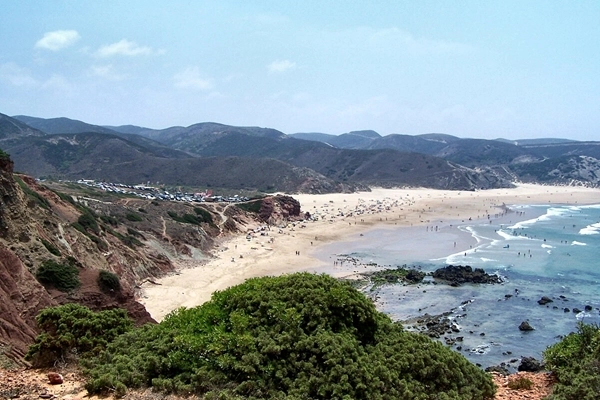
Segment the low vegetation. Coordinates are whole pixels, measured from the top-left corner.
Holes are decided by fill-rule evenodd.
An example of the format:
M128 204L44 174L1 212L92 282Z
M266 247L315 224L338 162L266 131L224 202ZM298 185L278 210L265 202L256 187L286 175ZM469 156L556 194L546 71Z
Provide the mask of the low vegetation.
M30 200L29 204L37 205L45 209L50 209L50 204L47 199L35 191L30 188L23 180L16 176L15 175L15 180L19 185L23 191L28 197Z
M128 317L126 311L120 309L116 309L94 312L88 308L77 304L67 304L61 306L48 308L41 311L36 318L37 325L41 331L34 343L29 349L26 358L37 366L51 366L58 360L76 357L85 358L101 351L118 336L132 329L133 323Z
M513 390L530 390L533 386L533 382L529 379L525 377L521 376L517 377L517 378L509 380L508 385L509 388Z
M100 270L98 278L98 285L103 291L108 292L116 292L120 291L121 287L120 281L119 277L115 274L111 272L104 270Z
M402 282L413 284L421 282L426 275L424 272L403 267L398 267L394 269L386 269L372 272L367 274L374 285L377 286Z
M53 287L64 292L68 292L80 286L79 271L77 267L68 262L59 262L52 260L46 260L39 266L36 272L36 277L39 282L45 285Z
M236 204L237 207L245 211L255 213L259 213L261 209L263 200L261 199L257 199L257 200Z
M375 309L372 303L357 290L328 276L303 273L279 277L254 278L242 284L214 294L211 301L199 307L174 311L159 324L145 326L119 336L95 357L86 357L83 363L89 378L86 387L91 393L111 392L124 395L126 388L150 386L167 392L198 393L208 398L231 399L329 399L333 398L364 399L481 399L493 396L494 387L490 377L459 354L422 335L408 332Z
M58 248L48 241L42 238L41 237L41 241L45 248L52 254L56 256L60 256L61 254L60 250Z
M167 214L174 220L178 222L199 225L204 222L212 223L212 217L209 221L205 220L204 215L192 214L186 213L181 216L179 216L176 212L172 211L168 211Z
M555 373L558 381L550 398L552 400L589 400L598 399L600 392L600 325L579 323L577 331L566 336L559 342L547 348L544 354L546 366Z

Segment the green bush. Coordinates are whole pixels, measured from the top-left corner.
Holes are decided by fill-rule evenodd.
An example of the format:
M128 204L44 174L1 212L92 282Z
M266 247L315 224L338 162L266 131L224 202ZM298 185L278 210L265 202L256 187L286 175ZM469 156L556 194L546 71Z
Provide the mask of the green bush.
M60 256L61 254L60 250L55 246L53 244L42 238L41 241L45 248L52 254L56 256Z
M15 177L15 180L19 185L23 191L30 199L32 203L37 205L45 209L50 209L51 207L49 201L44 197L37 192L31 189L21 178Z
M126 219L133 222L138 222L143 220L141 216L139 214L135 213L127 213L126 215Z
M194 211L198 216L202 222L207 222L205 223L213 224L213 222L212 215L206 210L202 208L196 207L195 206Z
M9 154L5 152L1 149L0 150L0 159L8 159L10 158Z
M425 400L482 399L492 396L495 390L490 376L469 362L461 355L422 335L404 331L402 326L376 310L373 304L357 290L328 276L303 273L279 277L256 278L213 295L211 301L199 307L172 312L159 325L148 325L119 337L96 357L86 360L87 388L91 394L113 390L120 384L130 387L152 386L163 391L204 394L206 398L301 399L421 399Z
M530 390L533 386L533 382L529 379L525 377L521 376L518 377L510 380L509 379L508 386L509 388L513 390Z
M121 287L120 281L119 277L115 274L111 272L104 270L100 270L98 277L98 285L103 291L110 292L114 291L115 292L120 291Z
M36 277L39 282L45 285L50 285L63 292L67 292L76 288L80 285L79 274L78 268L68 263L60 263L53 260L45 260L39 267L36 273Z
M259 213L262 206L263 199L258 199L258 200L241 203L236 204L237 207L245 211L255 213Z
M83 230L84 233L92 233L96 234L96 235L100 233L100 229L95 217L92 212L85 210L82 215L79 216L77 223Z
M103 349L118 336L130 330L133 325L125 310L115 309L95 312L86 307L75 304L67 304L55 307L47 308L39 313L36 319L37 324L41 332L30 347L25 359L31 360L35 366L51 366L56 361L74 354L84 357L99 353Z
M119 221L118 218L111 216L105 215L101 215L103 216L100 216L101 221L114 227L116 227L119 225Z
M203 216L199 216L187 213L182 216L179 216L176 212L170 211L166 213L174 220L178 222L199 225L203 222L205 222ZM212 223L212 218L211 221Z
M587 400L598 399L600 395L600 327L596 324L589 324L579 323L577 332L569 334L559 342L547 348L544 353L544 359L547 367L554 372L558 380L550 399L555 400Z

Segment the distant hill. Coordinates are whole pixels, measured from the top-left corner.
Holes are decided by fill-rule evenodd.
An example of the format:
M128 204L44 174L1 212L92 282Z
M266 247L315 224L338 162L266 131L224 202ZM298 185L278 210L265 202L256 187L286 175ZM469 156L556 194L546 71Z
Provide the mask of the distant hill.
M42 132L28 125L6 115L0 113L0 140L6 139L19 138L27 136L43 136L45 132Z
M373 130L353 131L337 136L324 133L301 133L289 135L274 129L255 127L239 127L210 122L194 124L187 127L177 126L161 129L152 129L131 125L112 127L92 125L66 118L43 119L18 115L18 120L5 116L0 121L0 147L15 154L16 168L29 169L40 175L43 171L72 176L92 173L131 178L155 175L162 178L198 182L196 167L206 171L205 159L209 158L219 168L211 169L211 184L264 187L263 180L249 177L245 171L263 175L277 187L305 187L300 175L319 181L318 188L381 186L391 187L414 186L467 190L509 186L511 181L600 185L600 181L594 168L600 158L600 142L578 142L565 139L513 140L466 139L439 133L416 135L394 134L383 136ZM61 130L79 135L88 134L105 135L92 138L56 136ZM91 151L81 144L90 142L104 151ZM230 163L240 166L237 170L229 168ZM255 166L260 164L264 171L257 172ZM153 165L160 165L162 170L152 170ZM113 165L130 170L120 172ZM187 170L181 166L182 162L190 166ZM36 130L22 122L27 120ZM239 176L225 176L234 172Z
M20 115L16 116L13 116L13 118L26 124L29 126L39 130L48 134L60 134L77 133L90 132L115 134L115 131L99 126L90 124L77 120L62 117L46 119Z
M357 186L352 184L340 184L309 169L296 167L274 159L253 159L237 157L192 157L188 154L165 146L141 136L90 132L86 133L45 135L32 129L29 135L11 137L0 141L0 147L11 155L16 170L37 177L60 179L93 179L135 184L148 181L191 186L266 191L283 191L290 192L305 191L319 193L352 190ZM11 126L11 117L6 117L7 126Z

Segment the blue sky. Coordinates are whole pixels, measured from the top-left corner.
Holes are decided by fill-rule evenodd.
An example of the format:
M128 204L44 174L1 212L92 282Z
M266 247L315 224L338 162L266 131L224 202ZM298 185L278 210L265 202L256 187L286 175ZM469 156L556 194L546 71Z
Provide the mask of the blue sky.
M0 112L9 115L27 115L45 118L62 116L102 125L131 124L156 128L210 121L233 125L271 127L287 133L304 132L344 133L352 130L373 129L384 135L393 133L414 134L437 132L473 138L506 138L565 137L583 140L600 140L600 1L296 1L36 1L3 1L0 33Z

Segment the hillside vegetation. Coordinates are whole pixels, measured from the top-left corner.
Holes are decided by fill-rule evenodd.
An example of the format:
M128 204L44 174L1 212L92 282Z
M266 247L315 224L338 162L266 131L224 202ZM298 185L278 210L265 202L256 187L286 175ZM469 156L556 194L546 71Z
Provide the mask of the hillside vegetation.
M302 273L280 277L267 277L251 279L242 284L214 294L211 301L199 307L174 311L161 323L132 330L119 336L100 353L86 341L88 351L83 361L89 380L86 387L91 393L113 392L123 395L128 388L150 386L168 392L205 394L206 398L303 399L483 399L492 397L495 389L490 377L462 356L422 335L408 332L378 311L368 299L355 289L328 276ZM112 318L119 327L123 320ZM105 331L114 332L110 327L104 326Z

